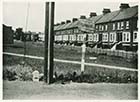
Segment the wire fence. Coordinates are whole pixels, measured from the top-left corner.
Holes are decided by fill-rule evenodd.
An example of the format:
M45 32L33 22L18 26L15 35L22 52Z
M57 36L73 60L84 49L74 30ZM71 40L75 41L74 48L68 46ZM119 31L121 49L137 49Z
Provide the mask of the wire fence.
M92 52L99 54L104 54L112 56L116 56L126 58L128 59L135 58L138 56L137 52L133 52L121 50L114 50L108 49L94 48L87 48L87 51Z

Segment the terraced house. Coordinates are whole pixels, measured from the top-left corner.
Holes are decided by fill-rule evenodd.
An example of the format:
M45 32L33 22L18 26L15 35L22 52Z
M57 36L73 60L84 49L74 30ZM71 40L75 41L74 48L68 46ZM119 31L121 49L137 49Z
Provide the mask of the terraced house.
M68 44L81 45L86 39L86 42L87 46L101 48L105 49L122 50L137 51L138 47L137 35L138 31L138 6L136 6L130 7L129 4L127 4L121 3L118 11L112 11L109 9L104 8L102 13L101 15L97 15L95 12L91 12L89 18L87 18L84 16L82 16L78 19L73 18L72 22L68 21L60 23L62 24L57 24L55 27L55 42L58 43L64 44Z

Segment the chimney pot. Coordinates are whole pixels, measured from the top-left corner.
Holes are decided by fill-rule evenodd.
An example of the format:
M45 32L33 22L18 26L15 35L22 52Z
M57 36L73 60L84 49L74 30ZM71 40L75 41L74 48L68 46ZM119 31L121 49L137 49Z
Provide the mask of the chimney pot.
M104 8L103 10L103 14L106 14L111 12L110 9Z
M66 20L66 23L70 23L71 21L70 20Z
M86 16L82 15L81 14L80 19L86 19Z
M61 25L60 24L60 23L56 23L55 26Z
M62 20L61 24L65 24L64 20L63 22Z
M90 18L91 17L97 16L96 12L91 12L90 14Z
M74 22L78 20L77 18L73 18L72 21Z
M126 9L130 7L129 4L125 3L121 3L120 8L120 10Z

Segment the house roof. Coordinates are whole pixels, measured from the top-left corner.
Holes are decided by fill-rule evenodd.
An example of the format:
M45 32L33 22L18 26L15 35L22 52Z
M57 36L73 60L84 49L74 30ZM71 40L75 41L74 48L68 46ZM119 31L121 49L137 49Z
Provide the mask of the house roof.
M128 9L114 11L109 13L100 15L85 19L78 19L77 21L69 23L59 25L55 27L55 30L68 29L78 27L78 28L83 30L88 29L92 29L90 28L92 23L93 31L94 29L95 24L101 23L105 23L111 21L115 21L119 20L126 19L133 17L137 17L138 15L138 6L132 6L134 7L126 8Z
M67 28L70 29L68 28L73 28L78 27L78 25L79 19L76 21L71 23Z
M62 24L54 26L54 30L57 31L55 30L59 30L59 28L63 25Z
M69 22L71 23L66 23L68 24L64 26L63 29L65 29L69 28L69 26L74 22Z
M100 23L109 22L110 21L119 14L120 11L118 10L119 11L114 11L110 13L104 14L103 17L96 22L97 24Z
M93 32L94 31L95 23L104 16L102 15L98 15L100 16L96 16L85 19L81 20L80 19L78 23L78 27L81 31L88 32Z
M120 11L120 13L114 18L111 20L114 21L119 20L126 19L136 16L138 13L138 6L134 6L129 8L128 8L124 10Z

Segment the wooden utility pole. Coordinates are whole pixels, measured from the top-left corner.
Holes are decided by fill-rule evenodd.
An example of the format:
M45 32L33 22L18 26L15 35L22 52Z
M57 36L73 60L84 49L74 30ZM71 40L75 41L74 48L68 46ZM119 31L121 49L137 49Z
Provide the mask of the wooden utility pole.
M53 81L53 50L54 34L54 6L55 6L54 2L46 2L46 7L45 14L46 12L45 17L45 52L44 61L45 59L44 64L44 78L46 83L51 84Z

